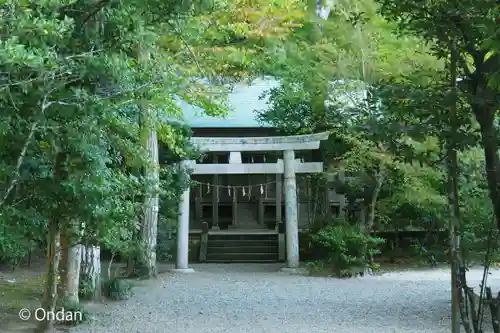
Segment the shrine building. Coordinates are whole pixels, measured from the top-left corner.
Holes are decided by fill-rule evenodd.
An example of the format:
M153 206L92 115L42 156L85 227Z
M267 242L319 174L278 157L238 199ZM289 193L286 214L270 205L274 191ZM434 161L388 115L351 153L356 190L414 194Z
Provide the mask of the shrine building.
M179 208L180 213L177 229L176 271L191 271L188 265L190 261L209 262L285 262L288 269L299 268L299 230L307 228L311 220L310 212L311 208L310 185L305 175L324 172L319 152L320 142L328 138L329 133L285 136L280 134L276 128L257 120L257 111L267 108L267 101L259 98L267 90L278 85L276 81L260 79L249 85L236 85L229 97L230 112L225 118L215 118L204 115L202 110L187 104L181 104L185 122L192 128L193 134L192 142L203 152L203 158L197 161L183 161L182 166L192 170L193 186L184 192ZM333 215L339 215L344 204L344 197L329 190L325 203Z

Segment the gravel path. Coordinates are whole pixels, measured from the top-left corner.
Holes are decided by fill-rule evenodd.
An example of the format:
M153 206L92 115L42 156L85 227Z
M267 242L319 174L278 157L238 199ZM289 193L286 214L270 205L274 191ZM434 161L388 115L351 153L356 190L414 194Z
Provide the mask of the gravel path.
M356 279L342 279L285 275L277 272L280 266L275 265L239 264L223 265L214 264L210 265L193 265L197 273L171 275L165 274L157 281L147 283L148 287L143 286L136 288L136 294L130 301L113 303L96 315L95 321L70 330L71 333L152 333L156 332L169 333L327 333L423 333L449 332L449 281L445 272L427 279L425 273L408 272Z

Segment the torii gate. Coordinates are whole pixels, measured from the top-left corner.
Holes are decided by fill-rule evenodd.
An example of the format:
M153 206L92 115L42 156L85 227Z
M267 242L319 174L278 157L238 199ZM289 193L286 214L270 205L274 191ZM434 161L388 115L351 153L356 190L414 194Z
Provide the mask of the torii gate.
M256 137L193 137L190 141L203 152L228 152L233 155L240 154L245 151L283 151L283 161L278 159L278 163L264 163L246 164L241 163L219 164L196 164L196 161L185 160L181 163L183 167L192 169L194 174L284 174L285 188L285 204L286 254L287 266L285 270L295 270L299 268L299 249L298 230L296 173L318 173L323 172L323 162L313 162L303 163L295 159L295 150L310 150L319 149L321 141L326 140L329 136L328 131L314 134L286 136ZM177 249L176 268L172 271L181 272L194 272L193 268L188 268L189 235L190 188L187 188L182 195L179 205L179 218L177 230Z

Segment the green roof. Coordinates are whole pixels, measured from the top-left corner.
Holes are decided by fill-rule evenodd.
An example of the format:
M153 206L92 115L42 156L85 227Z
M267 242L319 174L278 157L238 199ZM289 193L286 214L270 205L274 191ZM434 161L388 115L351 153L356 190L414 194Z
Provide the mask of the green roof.
M254 80L249 84L240 83L235 85L228 96L229 110L228 114L224 117L211 117L206 115L201 108L191 105L184 101L179 102L182 113L182 117L181 121L193 128L244 128L263 127L272 128L270 124L261 122L257 118L259 112L268 109L268 99L259 99L262 94L271 89L279 86L281 82L269 77ZM336 80L331 82L331 93L326 103L334 105L344 105L347 107L354 107L357 103L366 99L366 89L365 84L359 81L351 80Z
M184 120L187 124L193 128L241 128L264 127L272 127L271 125L260 122L257 118L257 111L262 111L268 108L267 100L259 98L262 94L272 88L279 86L279 82L272 79L256 79L250 85L246 84L237 84L228 96L229 108L228 114L224 117L211 117L206 115L201 108L190 105L182 100L180 104Z

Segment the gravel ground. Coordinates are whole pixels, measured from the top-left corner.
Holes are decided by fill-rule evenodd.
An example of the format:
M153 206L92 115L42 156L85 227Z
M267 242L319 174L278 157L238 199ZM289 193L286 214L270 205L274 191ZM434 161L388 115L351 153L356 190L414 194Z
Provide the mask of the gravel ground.
M137 288L135 296L130 301L113 303L97 314L95 320L88 324L71 329L70 333L151 333L155 332L176 333L321 333L325 332L332 333L404 333L449 332L449 280L445 271L429 278L425 272L408 272L353 279L341 279L299 276L293 276L277 272L280 266L275 265L239 264L224 265L213 264L209 265L192 265L197 273L187 274L163 275L157 281L149 282Z

